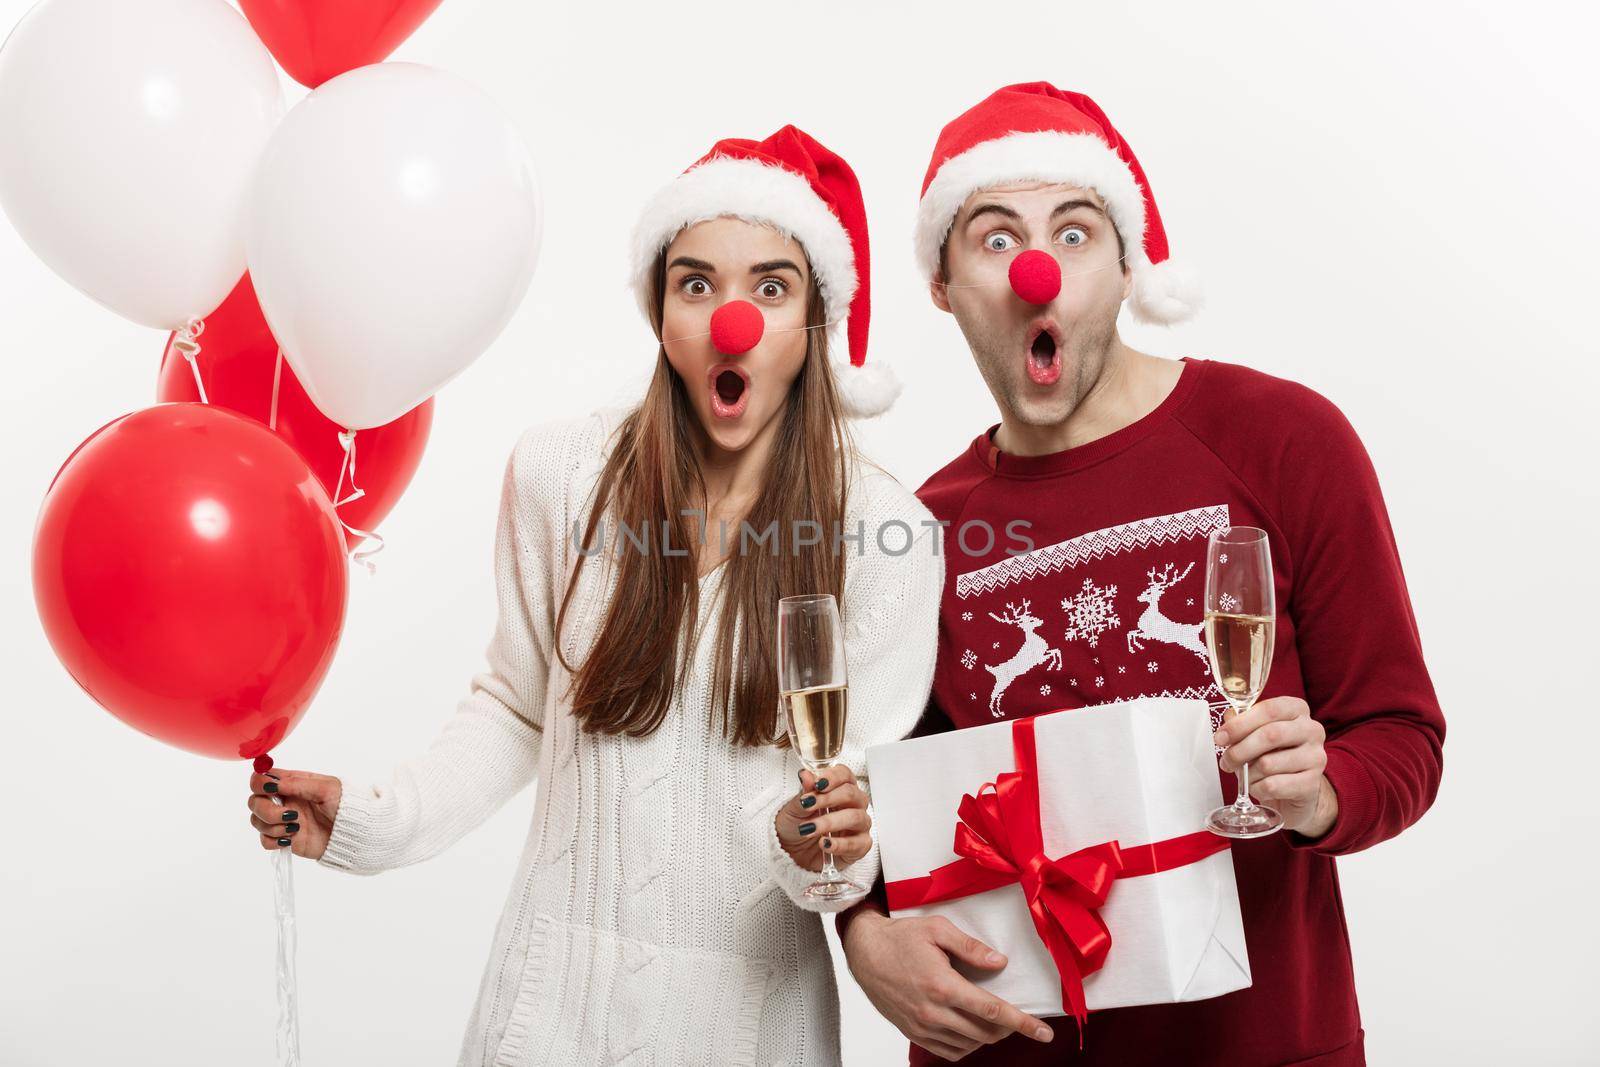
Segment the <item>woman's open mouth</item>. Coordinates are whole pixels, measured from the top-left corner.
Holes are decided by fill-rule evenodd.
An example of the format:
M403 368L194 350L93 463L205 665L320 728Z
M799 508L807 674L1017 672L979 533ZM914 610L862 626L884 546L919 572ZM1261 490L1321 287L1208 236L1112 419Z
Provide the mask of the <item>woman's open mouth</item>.
M1062 370L1059 342L1053 324L1046 322L1035 324L1030 330L1029 343L1026 355L1026 365L1030 379L1037 384L1047 386L1059 380Z
M742 368L732 364L722 363L712 367L708 373L712 413L716 418L734 419L743 414L748 405L751 389L750 377Z

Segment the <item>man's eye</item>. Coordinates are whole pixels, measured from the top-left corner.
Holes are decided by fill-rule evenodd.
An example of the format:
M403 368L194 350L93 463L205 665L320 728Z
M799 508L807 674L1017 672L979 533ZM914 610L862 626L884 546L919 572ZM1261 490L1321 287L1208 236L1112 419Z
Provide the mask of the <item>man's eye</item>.
M1063 230L1057 239L1062 243L1074 247L1086 243L1088 239L1088 233L1080 227L1072 226Z
M697 297L709 294L711 290L709 283L706 279L698 276L691 276L680 282L680 291L688 296Z
M997 252L1007 251L1017 246L1015 239L1009 234L1002 232L995 232L985 238L985 245L989 250Z

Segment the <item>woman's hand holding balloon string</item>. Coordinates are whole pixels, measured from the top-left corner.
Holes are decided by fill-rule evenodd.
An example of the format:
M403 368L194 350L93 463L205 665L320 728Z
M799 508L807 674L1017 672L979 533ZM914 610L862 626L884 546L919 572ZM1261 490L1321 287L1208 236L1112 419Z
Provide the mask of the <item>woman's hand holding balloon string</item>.
M269 850L290 847L295 855L318 860L326 850L342 795L342 783L339 778L310 772L277 768L250 776L250 824L258 833L261 847Z

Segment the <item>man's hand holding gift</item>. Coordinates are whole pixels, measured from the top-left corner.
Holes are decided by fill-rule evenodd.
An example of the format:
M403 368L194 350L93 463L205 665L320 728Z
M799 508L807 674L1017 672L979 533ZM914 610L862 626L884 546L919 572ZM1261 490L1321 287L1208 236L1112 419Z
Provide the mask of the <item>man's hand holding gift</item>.
M1253 799L1277 809L1285 819L1284 827L1308 838L1319 838L1331 829L1338 815L1338 796L1323 772L1327 762L1324 726L1312 717L1308 703L1298 698L1284 696L1259 701L1246 713L1227 720L1214 736L1214 743L1225 748L1218 765L1236 776L1245 762L1250 765L1250 793Z
M973 984L953 967L952 960L989 971L1004 968L1007 958L941 916L893 918L884 915L870 900L857 908L842 933L849 965L856 980L878 1011L910 1040L943 1059L953 1061L1016 1032L1043 1043L1053 1040L1053 1031L1043 1022Z

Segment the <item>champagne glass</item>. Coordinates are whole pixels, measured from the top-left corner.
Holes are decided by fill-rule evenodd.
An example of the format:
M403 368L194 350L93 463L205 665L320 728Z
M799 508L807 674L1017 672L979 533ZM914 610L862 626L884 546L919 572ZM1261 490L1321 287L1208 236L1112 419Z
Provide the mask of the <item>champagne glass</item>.
M825 769L837 759L843 743L847 713L847 682L844 638L837 602L831 594L785 597L779 601L777 655L778 683L789 739L804 766L816 776L825 777ZM827 853L819 879L807 887L804 894L812 900L849 901L864 896L867 889L843 877L837 870L831 853Z
M1208 541L1204 620L1211 669L1234 717L1248 711L1264 689L1272 663L1275 629L1275 600L1270 550L1266 532L1255 527L1230 527L1212 532ZM1209 813L1206 828L1217 835L1233 838L1249 838L1267 835L1281 828L1284 820L1277 810L1253 802L1249 796L1249 765L1242 765L1237 776L1238 790L1237 801Z

